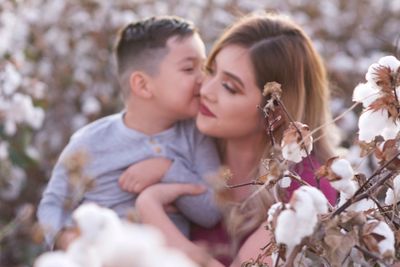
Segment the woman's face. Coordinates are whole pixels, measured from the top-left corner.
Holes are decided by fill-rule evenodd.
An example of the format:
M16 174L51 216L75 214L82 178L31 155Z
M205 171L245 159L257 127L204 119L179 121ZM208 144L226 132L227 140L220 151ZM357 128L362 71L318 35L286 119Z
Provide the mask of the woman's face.
M231 45L224 48L217 54L209 72L200 90L200 96L201 102L198 116L197 117L197 125L200 131L208 135L220 138L245 138L252 135L260 133L263 129L261 112L256 106L261 104L262 95L260 89L257 87L254 74L253 69L247 49L241 47L236 45Z

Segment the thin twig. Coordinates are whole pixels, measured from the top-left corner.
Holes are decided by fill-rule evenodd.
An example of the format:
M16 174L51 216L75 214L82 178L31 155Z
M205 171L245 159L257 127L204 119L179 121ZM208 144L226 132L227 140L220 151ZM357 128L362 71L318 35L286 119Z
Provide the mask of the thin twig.
M266 120L266 125L268 133L269 138L270 136L271 146L274 147L276 143L273 133L272 126L272 125L269 120L269 118L268 113L264 111L265 110L260 107L261 106L257 106L257 108L261 110L263 113L264 117Z
M388 179L392 177L393 173L389 173L375 184L368 189L364 192L358 195L353 195L353 197L347 200L345 203L332 213L330 217L332 218L337 215L344 211L346 208L359 201L365 198L369 197L369 196L374 190Z
M377 175L383 171L386 167L400 156L400 152L399 152L388 161L374 172L365 183L362 184L359 189L355 192L354 196L360 194L366 185L369 184L372 179Z
M341 114L329 121L312 130L308 135L310 135L310 136L314 134L318 131L330 124L334 123L342 118L348 113L357 107L357 106L361 103L357 102L354 104L346 110L341 113Z
M278 103L285 113L286 115L293 124L294 128L295 126L296 131L300 136L302 141L301 141L300 145L304 150L306 152L307 158L314 173L316 170L316 169L311 158L308 150L305 145L304 140L305 140L300 130L296 125L294 119L293 119L283 103L279 100L277 100ZM317 188L320 189L320 181L321 180L317 179Z
M374 253L371 252L364 248L359 246L360 245L355 245L354 247L366 255L374 259L382 264L387 267L389 267L379 256Z
M252 180L254 181L239 184L233 185L225 185L230 189L238 188L251 185L263 185L264 183L256 181Z
M390 221L396 229L399 229L399 225L395 222L392 219L385 211L383 207L381 206L379 202L374 196L370 196L370 198L374 201L381 213L382 214L389 220L387 221Z
M301 242L300 244L295 246L291 252L284 266L286 267L290 267L294 266L294 261L297 255L300 251L303 246L303 245Z

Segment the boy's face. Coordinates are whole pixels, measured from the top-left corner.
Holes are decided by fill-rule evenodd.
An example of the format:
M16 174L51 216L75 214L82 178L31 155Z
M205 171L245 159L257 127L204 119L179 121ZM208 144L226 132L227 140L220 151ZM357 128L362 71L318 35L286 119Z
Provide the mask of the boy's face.
M205 59L205 45L197 33L184 39L180 39L175 36L170 38L167 42L167 46L169 50L168 54L160 61L158 73L152 76L151 82L155 99L160 110L167 118L174 121L187 118L194 117L197 113L199 106L199 92L203 76L202 70L202 66Z

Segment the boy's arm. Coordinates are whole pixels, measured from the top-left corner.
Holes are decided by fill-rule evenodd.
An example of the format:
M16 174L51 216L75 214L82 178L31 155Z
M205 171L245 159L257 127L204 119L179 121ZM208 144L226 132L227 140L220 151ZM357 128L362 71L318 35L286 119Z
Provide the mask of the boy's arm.
M210 228L217 224L221 218L220 210L216 205L214 199L214 192L207 184L205 180L204 181L205 176L215 173L218 169L220 165L220 161L217 152L215 144L213 140L199 133L197 129L193 128L190 141L192 146L192 166L186 166L188 161L178 158L174 160L171 166L164 176L162 181L168 183L193 183L205 185L207 188L206 192L202 194L193 196L190 195L179 197L175 202L176 207L189 219L200 226Z
M71 220L72 207L67 208L68 192L68 175L65 167L63 163L66 157L66 150L65 148L53 170L52 175L44 192L39 204L37 214L39 222L44 229L46 242L51 248L53 247L61 229L72 226L72 218Z
M179 196L188 194L193 195L201 193L205 188L193 185L194 184L159 184L149 187L139 195L136 201L136 207L143 223L152 225L158 228L164 235L167 245L174 247L180 250L197 263L202 266L209 267L223 267L223 265L209 255L204 248L198 246L186 238L177 228L168 217L165 211L164 207L170 204Z

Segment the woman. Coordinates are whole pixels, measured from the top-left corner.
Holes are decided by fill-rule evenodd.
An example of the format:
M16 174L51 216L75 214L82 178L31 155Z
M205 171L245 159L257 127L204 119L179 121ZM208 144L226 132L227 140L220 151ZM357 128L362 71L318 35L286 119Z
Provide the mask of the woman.
M203 133L217 138L222 161L232 172L231 184L239 184L251 181L261 173L260 160L269 155L271 145L265 130L265 119L258 106L263 106L266 100L261 93L266 82L279 82L283 88L282 100L294 120L303 122L313 129L324 125L316 134L319 138L314 144L312 157L315 165L316 160L322 162L333 155L335 140L334 131L324 124L331 119L328 107L329 97L325 69L309 38L299 26L283 16L266 14L244 17L227 29L214 46L206 64L207 76L200 91L201 99L200 111L197 118L197 126ZM225 227L231 236L236 238L235 244L239 247L233 266L240 266L241 262L257 256L261 247L268 243L268 236L262 224L266 219L266 212L272 202L270 194L266 191L246 200L256 188L250 186L246 186L230 191L232 202L226 205ZM199 194L203 189L192 185L155 185L142 192L136 204L144 222L154 224L166 233L168 242L172 245L184 250L196 260L208 266L224 266L213 259L206 263L200 249L194 244L182 237L172 224L168 221L161 204L171 203L182 194ZM271 113L268 121L278 121L279 127L272 132L276 140L280 140L289 121ZM309 161L305 160L296 167L303 179L315 185ZM332 203L335 198L335 193L326 183L322 183L322 189ZM199 235L204 237L204 232Z

